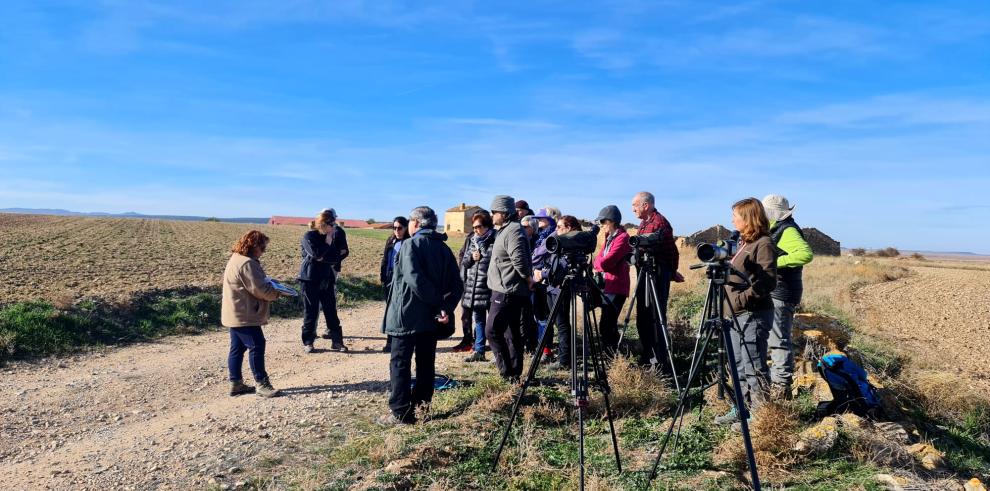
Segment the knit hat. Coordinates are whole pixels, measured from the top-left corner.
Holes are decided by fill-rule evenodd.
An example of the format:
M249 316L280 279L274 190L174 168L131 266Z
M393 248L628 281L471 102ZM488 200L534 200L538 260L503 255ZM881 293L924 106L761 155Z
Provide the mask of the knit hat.
M774 222L780 221L790 217L795 207L790 205L786 197L779 195L771 194L763 198L762 202L768 219Z
M503 195L498 195L493 200L489 209L493 212L500 212L512 214L515 214L516 202L511 196Z
M601 209L595 222L599 222L603 220L609 220L616 224L621 224L621 215L620 211L618 207L614 205L609 205Z
M530 210L528 203L524 200L519 200L515 202L515 208L518 209L526 210Z

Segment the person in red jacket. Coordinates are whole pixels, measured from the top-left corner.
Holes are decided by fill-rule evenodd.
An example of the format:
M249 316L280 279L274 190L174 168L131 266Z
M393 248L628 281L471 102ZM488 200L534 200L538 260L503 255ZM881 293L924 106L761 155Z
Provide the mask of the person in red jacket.
M635 195L632 201L633 212L641 221L638 232L640 236L655 233L661 234L659 244L649 251L655 259L656 290L662 315L665 319L667 315L667 306L671 281L682 282L683 278L678 271L679 254L669 221L656 210L654 196L648 192L640 192ZM640 365L655 365L664 373L669 375L673 373L667 354L667 346L661 331L661 319L655 318L654 309L646 299L644 287L637 290L636 306L637 327L643 350L639 360ZM637 251L636 264L638 269L644 268L641 251Z
M610 354L616 350L619 341L618 320L622 308L629 294L630 286L630 267L627 260L632 251L629 241L629 236L621 223L621 213L616 205L608 205L600 211L597 219L606 237L605 244L593 261L593 269L604 274L604 293L611 303L605 302L602 306L601 320L599 325L604 349Z

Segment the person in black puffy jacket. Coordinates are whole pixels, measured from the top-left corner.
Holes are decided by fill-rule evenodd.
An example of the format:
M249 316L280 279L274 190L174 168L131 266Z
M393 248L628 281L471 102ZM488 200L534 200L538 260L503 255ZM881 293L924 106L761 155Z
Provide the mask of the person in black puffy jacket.
M304 316L302 330L302 341L305 353L313 353L316 336L316 328L321 307L326 319L328 332L325 336L331 338L331 351L347 351L347 347L343 344L343 337L339 319L337 315L335 285L337 273L336 269L341 261L342 249L335 233L336 227L336 217L332 210L323 210L310 225L310 230L305 233L301 240L301 249L302 261L298 278L301 287L304 307Z
M470 313L474 328L474 334L473 353L465 360L469 362L486 361L484 353L486 343L485 328L492 291L487 287L488 272L495 236L492 219L488 212L480 211L472 216L473 233L465 247L465 251L461 259L461 269L464 280L464 291L461 304L466 316Z
M384 298L388 298L397 257L403 241L410 237L408 229L408 220L404 217L398 216L394 218L392 228L393 233L388 238L385 245L381 261L380 270L380 281L382 285L384 294ZM390 352L391 346L391 337L389 336L383 349L383 352Z

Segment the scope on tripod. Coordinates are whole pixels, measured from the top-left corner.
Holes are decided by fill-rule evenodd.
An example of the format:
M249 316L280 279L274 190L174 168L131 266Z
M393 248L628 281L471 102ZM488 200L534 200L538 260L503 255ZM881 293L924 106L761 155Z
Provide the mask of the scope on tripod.
M638 235L630 237L629 244L633 247L644 249L654 248L659 246L662 238L661 232L655 232L653 233Z
M547 251L557 254L578 254L585 255L593 253L597 245L597 236L600 228L595 224L590 231L574 231L560 235L547 237L546 242Z
M735 231L728 239L718 241L716 244L704 243L700 244L697 248L697 258L705 263L725 261L730 259L735 255L738 250L738 244L739 232Z

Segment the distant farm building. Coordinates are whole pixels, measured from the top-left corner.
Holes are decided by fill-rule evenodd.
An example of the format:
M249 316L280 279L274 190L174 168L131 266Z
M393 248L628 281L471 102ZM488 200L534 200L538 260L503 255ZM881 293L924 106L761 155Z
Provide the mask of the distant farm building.
M840 242L836 241L826 234L814 228L803 228L804 237L810 246L813 252L817 256L837 256L841 255L841 251Z
M452 232L465 234L471 231L472 224L471 219L474 213L483 209L479 206L473 205L468 205L462 203L458 206L447 210L444 217L445 232L450 233Z
M387 229L391 227L391 223L377 223L369 224L366 220L348 219L337 219L337 224L345 228L366 229ZM272 225L294 225L307 226L314 218L304 217L272 216L267 224Z

